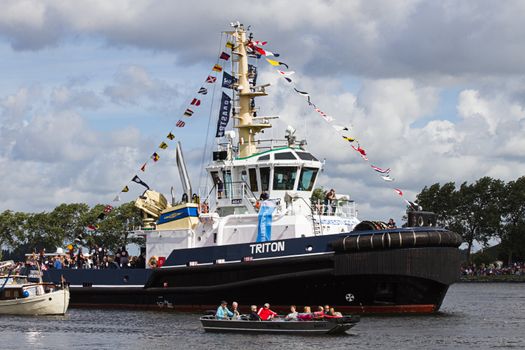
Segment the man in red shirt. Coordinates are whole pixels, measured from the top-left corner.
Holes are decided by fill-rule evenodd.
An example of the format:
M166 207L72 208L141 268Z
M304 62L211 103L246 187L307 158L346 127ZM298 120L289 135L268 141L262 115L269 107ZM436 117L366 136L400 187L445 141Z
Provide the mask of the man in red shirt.
M270 304L266 303L265 303L263 307L259 309L258 314L263 321L271 320L273 318L278 314L270 309Z

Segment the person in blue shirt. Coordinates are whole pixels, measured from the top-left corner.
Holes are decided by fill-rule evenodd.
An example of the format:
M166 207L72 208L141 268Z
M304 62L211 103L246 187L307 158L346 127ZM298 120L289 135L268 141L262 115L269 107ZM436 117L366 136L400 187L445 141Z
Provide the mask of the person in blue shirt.
M234 316L233 312L228 309L227 307L227 303L226 301L222 301L220 306L218 308L216 314L216 318L219 319L228 319Z
M62 269L63 265L59 256L56 256L55 259L54 264L54 268L57 269Z

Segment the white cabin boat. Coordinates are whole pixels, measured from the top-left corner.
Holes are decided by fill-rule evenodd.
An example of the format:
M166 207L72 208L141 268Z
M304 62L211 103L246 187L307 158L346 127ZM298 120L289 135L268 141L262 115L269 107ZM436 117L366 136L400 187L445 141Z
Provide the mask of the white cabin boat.
M40 276L37 282L30 282L27 275L6 275L0 275L0 314L9 315L64 315L68 308L70 295L68 287L63 285L58 286L53 283L42 282ZM36 272L40 275L38 269L31 272ZM29 277L35 277L34 275Z

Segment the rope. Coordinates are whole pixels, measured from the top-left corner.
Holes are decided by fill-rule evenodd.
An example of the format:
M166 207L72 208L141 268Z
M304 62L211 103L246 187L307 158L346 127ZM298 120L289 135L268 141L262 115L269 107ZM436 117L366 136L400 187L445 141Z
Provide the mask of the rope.
M2 291L7 283L7 282L9 279L9 278L11 275L12 270L9 270L8 275L5 279L4 283L3 284L1 288L0 286L0 291Z
M209 153L208 147L209 143L210 136L209 138L210 127L212 119L212 114L214 106L216 86L220 83L218 78L217 84L213 84L212 91L212 97L209 112L208 123L206 131L205 144L201 159L200 165L199 184L198 189L199 187L199 195L200 193L200 188L204 187L204 193L208 192L207 191L208 185L207 177L205 174L203 177L203 172L205 172L205 165L206 157ZM220 38L219 53L222 51L223 45L223 41L224 33L221 32ZM216 63L218 63L220 59L218 56ZM204 178L204 186L201 184ZM231 57L231 58L233 62L233 57ZM220 84L222 85L222 80Z

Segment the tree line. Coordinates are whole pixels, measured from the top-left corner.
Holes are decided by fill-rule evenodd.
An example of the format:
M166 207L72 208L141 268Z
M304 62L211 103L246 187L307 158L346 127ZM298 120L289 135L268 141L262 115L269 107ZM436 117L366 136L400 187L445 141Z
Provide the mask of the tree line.
M105 214L103 219L99 218L104 211L105 205L100 204L90 207L83 203L61 204L49 212L29 213L6 210L0 214L0 261L3 249L5 258L21 258L25 253L37 252L44 248L49 252L55 252L57 247L64 247L70 244L76 246L81 245L87 247L98 245L113 251L128 243L141 243L141 239L136 237L130 237L129 233L133 228L142 226L142 218L140 210L135 207L133 201L122 205ZM88 229L89 225L96 230Z
M483 177L471 184L464 182L458 188L453 181L442 185L438 183L425 187L417 196L417 204L427 211L436 212L438 224L460 234L467 245L467 259L470 263L472 247L475 241L486 247L489 240L496 239L500 241L500 248L504 253L510 263L516 258L524 259L525 255L525 176L513 181L506 182L488 177Z

